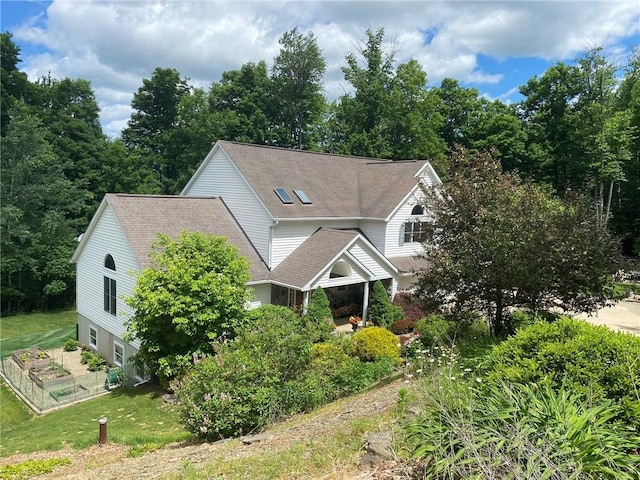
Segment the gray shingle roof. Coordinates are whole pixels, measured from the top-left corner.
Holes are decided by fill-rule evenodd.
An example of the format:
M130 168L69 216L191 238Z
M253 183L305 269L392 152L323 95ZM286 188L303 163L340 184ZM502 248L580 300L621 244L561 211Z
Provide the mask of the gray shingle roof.
M213 197L198 197L143 195L107 194L106 199L111 206L136 257L142 268L150 267L149 253L152 243L157 240L156 233L164 233L175 239L182 231L197 231L226 237L229 242L238 247L240 253L250 261L250 275L252 281L267 280L270 274L267 267L221 198Z
M300 288L306 285L323 269L354 239L360 234L355 230L337 230L321 228L313 234L272 271L271 277L272 281L294 287Z
M423 271L430 269L432 265L430 261L426 259L422 258L417 258L413 256L405 256L403 257L392 257L387 259L402 273L411 273Z
M416 175L429 162L419 161L394 162L386 160L325 154L320 153L238 143L219 140L220 145L248 181L275 219L293 218L346 217L355 218L387 218L417 183ZM284 188L295 201L291 204L283 204L274 192L274 188ZM313 203L305 206L293 194L294 189L302 189Z

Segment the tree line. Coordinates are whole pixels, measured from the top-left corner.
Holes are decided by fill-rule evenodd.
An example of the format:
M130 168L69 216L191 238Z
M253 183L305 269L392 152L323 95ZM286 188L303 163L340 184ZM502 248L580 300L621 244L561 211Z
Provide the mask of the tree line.
M237 70L227 71L207 89L193 87L175 68L156 68L133 95L131 117L120 138L108 138L102 131L95 94L88 80L44 77L32 82L19 68L20 52L9 32L2 33L0 130L1 134L1 307L3 313L60 307L74 301L75 273L69 259L97 206L106 192L177 194L217 139L396 160L428 159L443 177L449 170L451 155L461 147L470 152L492 151L504 169L544 186L560 196L577 192L590 196L600 226L620 237L625 253L635 256L640 250L640 53L636 48L622 70L598 48L587 50L572 64L560 62L519 88L524 100L512 105L486 99L476 89L463 87L455 79L445 78L438 87L427 88L427 73L416 60L397 63L394 48L385 41L384 30L366 30L362 44L345 58L342 71L352 90L330 103L322 92L326 62L313 34L292 29L280 37L280 49L269 70L266 61L241 65Z

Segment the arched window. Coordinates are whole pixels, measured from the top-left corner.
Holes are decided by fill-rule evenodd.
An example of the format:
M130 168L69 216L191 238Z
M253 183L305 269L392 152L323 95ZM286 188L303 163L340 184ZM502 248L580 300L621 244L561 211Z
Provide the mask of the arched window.
M420 205L415 205L412 210L411 215L423 215L424 213L424 207Z
M116 279L105 275L104 277L104 310L112 315L116 316L117 296ZM115 273L116 269L114 258L109 254L107 254L104 261L104 266L106 269L111 270Z
M107 254L105 258L104 265L107 268L114 271L116 270L115 262L113 258L110 254Z
M330 278L347 277L351 275L351 267L347 262L342 260L337 262L333 267L330 273Z

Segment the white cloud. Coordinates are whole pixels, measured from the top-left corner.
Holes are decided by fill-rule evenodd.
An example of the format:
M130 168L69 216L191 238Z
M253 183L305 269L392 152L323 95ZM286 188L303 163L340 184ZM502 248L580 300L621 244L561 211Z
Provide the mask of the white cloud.
M278 38L296 25L302 31L314 31L329 67L324 82L327 95L333 99L350 89L341 72L345 55L364 41L364 29L385 27L386 38L398 47L396 58L400 63L414 57L424 66L432 85L449 76L477 86L500 84L507 91L514 86L506 84L508 75L482 70L479 55L499 60L521 57L536 57L551 61L570 60L587 47L601 44L620 50L618 42L640 33L640 8L636 0L620 1L513 1L495 2L473 1L239 1L96 1L54 0L48 8L46 22L36 16L14 31L14 40L44 46L49 52L24 58L22 68L34 79L50 73L55 77L85 78L91 81L102 110L103 127L112 134L125 125L130 113L130 101L133 94L156 67L175 68L195 85L206 87L219 79L223 71L240 68L243 63L264 60L269 64L279 49Z

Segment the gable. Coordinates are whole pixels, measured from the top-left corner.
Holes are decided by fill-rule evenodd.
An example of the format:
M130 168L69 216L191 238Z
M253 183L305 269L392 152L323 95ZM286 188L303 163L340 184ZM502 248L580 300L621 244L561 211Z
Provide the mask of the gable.
M182 231L197 231L226 237L229 242L237 247L240 254L246 257L251 264L250 273L252 281L261 281L268 278L268 269L247 237L223 201L216 197L195 197L107 194L103 202L114 214L122 233L141 268L151 267L149 255L153 244L157 239L157 233L162 233L176 239ZM92 236L92 229L89 228L72 259L76 259ZM105 209L102 205L92 223L97 220Z

